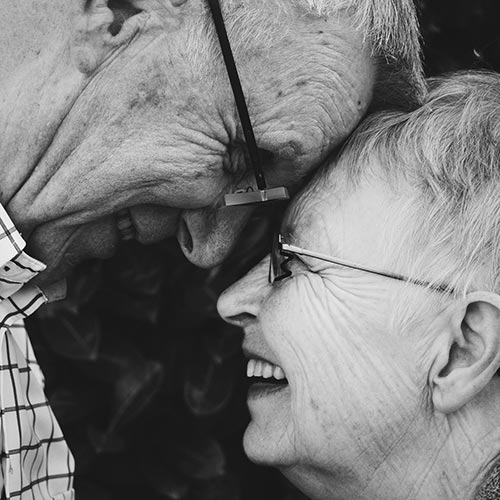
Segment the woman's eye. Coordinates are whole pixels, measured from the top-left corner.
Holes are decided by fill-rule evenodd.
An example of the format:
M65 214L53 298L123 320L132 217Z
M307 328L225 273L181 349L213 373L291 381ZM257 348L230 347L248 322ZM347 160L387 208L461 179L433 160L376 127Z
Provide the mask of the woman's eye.
M299 258L301 257L295 256L294 257L294 258L290 260L287 264L287 269L293 273L297 274L298 273L303 273L309 271L309 268L304 261Z

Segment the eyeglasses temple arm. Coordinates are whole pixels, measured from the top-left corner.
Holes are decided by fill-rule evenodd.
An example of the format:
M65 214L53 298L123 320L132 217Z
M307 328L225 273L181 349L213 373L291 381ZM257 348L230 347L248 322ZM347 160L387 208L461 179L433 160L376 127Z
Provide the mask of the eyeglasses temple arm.
M211 11L225 64L234 95L236 104L249 154L250 159L255 175L258 189L264 191L267 187L262 167L261 160L254 133L241 84L234 59L218 0L207 0Z
M419 280L395 273L391 273L374 269L371 269L363 267L340 258L332 259L331 257L324 254L313 252L296 246L281 242L281 247L284 252L288 251L300 255L307 256L346 267L394 279L401 281L413 283L422 286L444 293L454 293L454 290L448 286L443 284L433 284L427 281Z

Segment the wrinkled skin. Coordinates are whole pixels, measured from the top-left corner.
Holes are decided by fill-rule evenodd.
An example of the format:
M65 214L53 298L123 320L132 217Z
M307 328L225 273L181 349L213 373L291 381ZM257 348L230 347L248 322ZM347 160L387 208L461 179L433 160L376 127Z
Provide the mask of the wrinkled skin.
M199 1L164 2L145 0L131 2L135 8L113 12L128 17L123 25L110 27L115 19L105 0L44 2L26 1L8 4L1 28L3 40L17 41L6 45L0 76L0 176L2 180L0 199L28 242L29 252L49 265L41 280L51 281L65 274L74 264L88 257L109 257L121 242L115 214L129 208L137 239L147 244L176 234L186 256L197 265L208 267L220 262L231 249L252 208L220 208L223 194L254 183L245 160L242 131L211 23L205 5ZM285 0L258 0L240 8L234 25L228 28L260 149L264 150L266 176L270 186L285 185L293 192L306 174L316 167L357 124L370 102L374 77L370 48L362 45L362 35L351 28L348 21L311 17Z
M487 410L475 412L477 401L463 411L446 415L432 408L430 401L432 371L436 363L436 346L445 344L450 324L462 324L450 315L459 302L419 286L306 257L295 258L287 264L292 275L272 285L268 283L269 256L222 294L218 304L219 312L227 321L244 329L243 347L248 359L266 360L284 371L288 384L280 386L255 383L250 388L248 399L251 419L244 438L245 450L251 460L278 468L312 499L329 500L414 500L471 498L486 464L492 464L498 457L497 413L489 413L498 406L499 380L495 377L491 382L491 392L481 400ZM398 266L397 241L403 241L410 223L401 217L406 201L381 180L381 173L366 179L351 193L338 166L327 181L313 182L288 208L282 228L285 242L373 269L382 269L408 275L409 264ZM412 312L412 328L404 328L398 298L404 296ZM487 425L483 415L495 415ZM463 355L459 361L459 373L463 368Z
M225 319L245 329L244 348L250 358L259 357L283 368L289 384L277 392L250 391L248 401L252 419L245 433L245 452L256 462L278 467L313 498L344 499L395 498L389 494L377 496L371 487L388 482L386 465L390 470L410 445L418 450L413 440L426 426L420 394L425 387L425 378L419 376L415 359L408 355L415 350L415 335L399 336L390 323L391 299L394 289L404 289L400 282L305 257L290 261L292 276L271 286L267 281L269 258L265 259L245 277L226 291L219 300L219 311ZM384 243L379 236L395 223L397 207L386 190L367 187L346 198L342 182L332 182L318 190L313 186L295 200L287 213L281 230L288 243L374 268L385 269Z

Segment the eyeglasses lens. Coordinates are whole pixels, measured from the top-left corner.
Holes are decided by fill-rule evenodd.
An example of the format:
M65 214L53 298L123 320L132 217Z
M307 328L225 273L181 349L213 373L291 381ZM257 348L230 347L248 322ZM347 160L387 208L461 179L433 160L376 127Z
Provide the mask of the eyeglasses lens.
M293 255L283 251L279 233L274 235L273 240L270 257L269 282L272 284L285 278L291 275L291 271L284 268L288 261L290 261Z
M270 284L273 284L276 278L279 273L280 265L280 258L281 258L279 245L278 234L274 234L273 237L271 250L270 255L269 277L268 278Z

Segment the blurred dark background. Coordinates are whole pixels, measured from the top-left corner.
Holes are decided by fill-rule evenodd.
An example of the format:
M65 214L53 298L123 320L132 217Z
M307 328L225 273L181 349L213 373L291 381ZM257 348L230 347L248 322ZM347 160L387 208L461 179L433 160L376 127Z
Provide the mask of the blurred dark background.
M247 423L245 364L240 352L241 333L218 319L215 306L218 293L261 258L271 222L257 213L239 246L245 252L235 253L222 267L209 271L198 270L186 262L174 241L143 248L131 242L111 261L89 263L77 269L71 281L68 300L45 307L29 321L29 330L41 365L46 375L48 396L77 460L76 488L78 500L255 500L298 500L304 498L275 471L251 464L244 456L241 445L242 435ZM483 68L500 70L500 6L498 0L419 0L426 72L428 76L465 68Z

